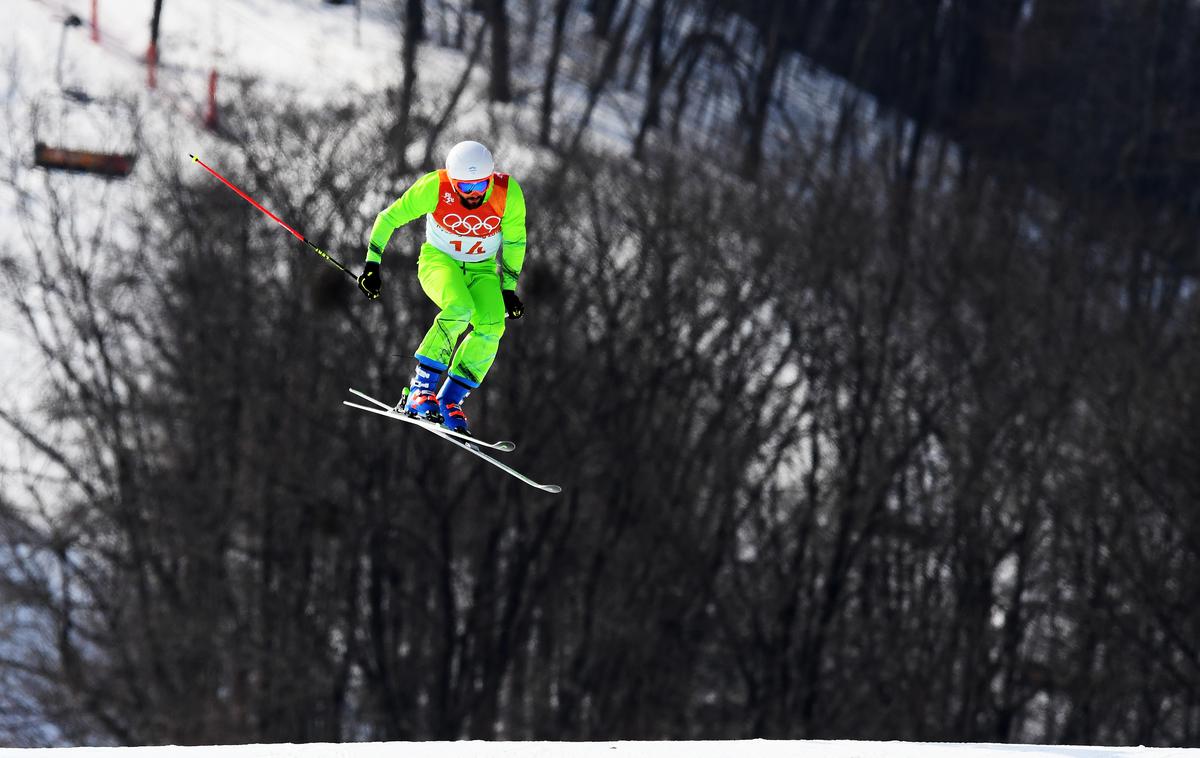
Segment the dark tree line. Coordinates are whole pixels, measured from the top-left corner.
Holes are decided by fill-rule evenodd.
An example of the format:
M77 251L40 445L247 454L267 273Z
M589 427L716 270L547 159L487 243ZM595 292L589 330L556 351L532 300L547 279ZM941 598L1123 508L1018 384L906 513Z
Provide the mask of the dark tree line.
M1122 200L1133 195L1157 204L1170 204L1196 212L1195 114L1200 104L1197 51L1200 10L1183 0L1124 1L1101 4L1071 0L1003 0L995 2L919 0L900 4L867 0L803 0L797 3L797 23L786 26L786 44L853 81L921 127L946 135L992 164L1022 163L1043 186L1085 195L1101 192ZM771 0L735 4L751 17L768 18Z

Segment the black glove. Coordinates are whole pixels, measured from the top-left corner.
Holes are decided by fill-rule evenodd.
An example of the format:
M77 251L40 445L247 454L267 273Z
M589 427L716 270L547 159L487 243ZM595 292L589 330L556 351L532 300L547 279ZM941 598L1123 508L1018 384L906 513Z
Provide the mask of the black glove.
M518 319L522 317L524 309L523 303L514 290L503 290L503 299L507 317L511 319Z
M358 286L368 299L374 300L380 297L382 281L381 274L381 266L379 262L371 261L367 261L364 265L362 274L357 278Z

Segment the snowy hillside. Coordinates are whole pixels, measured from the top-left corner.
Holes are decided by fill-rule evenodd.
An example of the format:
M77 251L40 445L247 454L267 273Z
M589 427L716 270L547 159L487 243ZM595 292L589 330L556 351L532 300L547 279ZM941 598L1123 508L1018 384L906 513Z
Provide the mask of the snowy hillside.
M146 60L152 4L143 0L98 0L93 18L91 0L5 0L6 23L0 33L0 219L7 233L0 254L22 262L49 227L48 196L70 211L79 239L119 239L131 221L118 210L154 191L144 183L148 156L185 158L190 151L220 161L221 141L204 127L214 103L230 102L246 82L277 100L329 106L377 101L401 79L400 38L395 0L362 0L360 8L314 0L213 0L164 3L154 89L149 88ZM512 2L515 101L498 109L487 104L484 66L475 67L466 100L440 141L447 143L487 130L498 112L516 124L518 133L533 133L537 118L535 93L547 51L548 18L533 24L523 14L538 6ZM790 134L824 125L846 85L808 67L799 55L786 59L778 84L774 150L786 150ZM463 2L427 2L429 43L419 46L419 98L437 111L466 65L464 52L437 44L456 22L479 23L479 19L463 12ZM0 391L10 409L22 414L33 411L43 367L10 312L0 317ZM646 82L644 72L605 93L590 120L589 135L594 144L627 155L637 127ZM50 172L33 166L35 141L57 147L138 154L142 161L124 181ZM737 119L738 83L716 70L698 75L693 86L720 93L690 124L689 141L715 139ZM598 50L593 44L570 45L557 96L557 120L568 130L584 106L587 80ZM540 158L519 139L497 147L503 169L520 173ZM22 468L9 429L0 430L0 449L12 470ZM575 12L568 21L569 35L587 42L587 15ZM753 35L744 31L733 35L752 52ZM379 203L388 202L395 187L379 187ZM409 157L419 161L426 146L411 144ZM358 262L360 252L341 251L343 261ZM213 181L197 169L196 184Z
M0 758L396 758L614 758L1194 758L1200 755L1200 749L1169 749L1134 747L1058 747L1023 745L982 745L849 741L754 741L696 742L460 742L269 745L207 747L89 748L22 750L0 750Z
M162 14L156 87L150 90L146 62L151 4L126 0L102 0L93 30L90 0L8 0L4 5L6 21L0 31L0 215L6 233L0 255L26 265L49 229L50 198L71 211L72 227L79 240L119 240L133 220L120 211L154 190L144 182L148 157L177 155L183 163L193 151L205 156L220 155L220 141L204 127L215 73L216 102L228 102L247 81L285 101L333 104L375 96L399 77L398 41L391 2L366 0L361 8L332 6L317 0L166 2ZM22 417L36 408L44 367L7 302L0 307L0 391L6 407ZM34 166L34 144L39 142L62 148L139 154L130 177L116 180L44 170ZM5 461L0 477L27 468L37 454L18 445L10 428L0 429L0 451ZM430 47L426 53L434 70L455 56ZM23 488L2 477L0 484L13 497ZM196 182L212 181L197 169Z

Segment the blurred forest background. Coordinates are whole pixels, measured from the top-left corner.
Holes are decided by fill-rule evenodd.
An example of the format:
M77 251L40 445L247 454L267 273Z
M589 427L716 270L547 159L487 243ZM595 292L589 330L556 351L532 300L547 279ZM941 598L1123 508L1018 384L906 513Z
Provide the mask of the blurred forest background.
M1200 257L1200 7L1182 0L743 0L480 0L454 16L403 0L401 76L386 103L311 110L247 93L223 112L224 136L247 168L242 181L278 214L357 265L379 195L438 165L448 110L421 93L420 46L457 48L488 77L488 99L536 107L537 124L508 122L499 109L484 143L536 146L553 160L520 176L530 205L524 320L509 323L497 367L469 404L480 433L517 440L514 465L566 492L542 495L425 434L341 406L348 385L395 396L411 372L411 351L432 316L411 268L421 229L399 231L388 250L383 301L371 303L249 206L172 155L151 159L159 202L107 213L137 220L135 242L109 242L74 225L70 207L57 207L52 228L4 241L6 291L51 365L43 415L2 417L57 464L58 479L0 502L0 740L7 744L176 744L352 740L841 738L1200 746ZM636 138L625 155L595 149L588 137L592 110L555 111L564 62L574 50L590 50L589 95L640 85ZM829 129L808 131L780 117L780 66L795 51L852 82ZM730 129L694 128L731 91L739 103ZM534 87L510 71L533 60L542 71ZM425 161L404 157L411 144L429 144ZM565 34L582 13L586 36Z

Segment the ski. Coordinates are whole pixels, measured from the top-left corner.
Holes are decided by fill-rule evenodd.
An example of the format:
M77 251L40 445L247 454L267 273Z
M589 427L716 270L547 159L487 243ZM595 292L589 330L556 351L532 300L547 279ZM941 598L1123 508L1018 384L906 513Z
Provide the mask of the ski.
M468 436L459 434L432 424L421 421L396 412L389 406L376 399L356 390L350 389L356 394L365 398L379 407L371 407L348 401L342 401L345 405L392 418L408 421L442 438L484 460L534 488L551 493L560 493L563 489L558 485L538 483L482 451L481 446L507 451L516 448L513 443L505 441L494 443L483 443ZM497 445L510 445L506 448L494 446Z
M431 422L409 416L404 413L396 411L394 407L351 387L349 391L363 398L377 406L382 410L344 401L347 405L394 418L426 428L430 430L449 435L480 446L502 452L512 452L516 447L514 442L504 440L495 442L482 441L472 436L451 430Z

